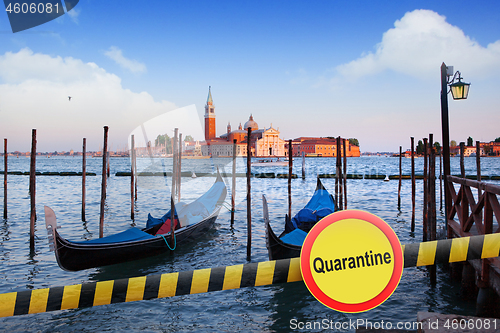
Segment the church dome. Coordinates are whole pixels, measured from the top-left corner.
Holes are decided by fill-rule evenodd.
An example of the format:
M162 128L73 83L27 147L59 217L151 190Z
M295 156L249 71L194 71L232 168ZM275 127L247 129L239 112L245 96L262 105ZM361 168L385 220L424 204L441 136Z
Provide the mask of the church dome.
M253 131L254 131L259 129L258 124L253 120L253 116L252 115L248 118L250 119L244 124L244 129L247 130L249 126Z

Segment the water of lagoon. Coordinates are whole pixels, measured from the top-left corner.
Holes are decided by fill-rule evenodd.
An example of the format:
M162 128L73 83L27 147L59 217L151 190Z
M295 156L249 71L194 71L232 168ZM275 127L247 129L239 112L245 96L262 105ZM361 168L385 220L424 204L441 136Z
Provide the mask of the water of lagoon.
M330 310L315 300L302 282L215 292L28 315L0 319L1 330L15 332L33 331L50 332L139 331L144 332L213 331L290 331L290 321L317 322L326 319L335 322L363 319L375 322L414 322L419 311L475 315L475 302L462 300L459 295L460 284L450 280L446 270L438 266L436 286L430 285L427 268L405 268L400 284L392 296L379 307L360 314L347 314ZM43 205L50 206L56 213L60 233L71 241L98 238L100 202L102 158L87 158L87 171L99 175L87 177L86 223L81 221L81 177L57 176L38 176L36 186L36 244L34 253L30 253L29 242L30 201L28 192L29 176L8 175L8 218L0 223L0 293L173 272L246 263L246 178L237 178L235 225L230 227L230 212L223 208L213 229L197 242L183 246L170 255L164 255L135 262L68 273L60 269L48 245L44 223ZM140 177L134 220L130 218L130 177L116 177L116 171L130 171L130 160L126 158L111 158L111 176L108 180L104 232L106 236L133 226L144 227L148 212L159 218L169 209L170 179L161 177ZM401 208L397 206L398 180L389 181L356 179L347 181L348 208L365 210L381 217L394 229L402 244L422 241L422 180L416 180L416 232L410 232L411 216L411 180L403 180ZM278 234L283 228L283 218L287 210L287 179L252 178L252 262L268 261L262 212L262 193L267 196L273 228ZM296 212L308 201L315 188L317 174L335 172L335 158L306 158L306 180L301 179L301 158L295 160L294 171L300 178L292 180L292 211ZM383 157L348 158L348 173L394 175L399 174L399 159ZM81 171L81 157L43 157L37 156L37 171ZM183 160L182 170L198 173L215 171L215 166L231 173L231 159L209 159L205 160ZM183 178L182 183L182 200L188 202L203 194L214 181L213 177ZM149 159L138 159L138 170L151 170L152 163L158 171L171 169L171 159ZM482 175L500 175L500 158L482 158ZM29 171L29 157L8 158L8 171ZM476 174L476 158L466 158L466 174ZM287 168L260 168L252 171L287 173ZM334 194L334 179L323 179L323 185ZM452 174L459 174L459 158L452 158ZM403 174L410 174L410 159L403 159ZM237 159L237 172L245 173L245 160ZM440 194L437 190L438 224L443 224L443 216L439 208ZM423 161L416 158L416 174L422 174ZM228 190L226 202L230 203L231 179L225 179Z

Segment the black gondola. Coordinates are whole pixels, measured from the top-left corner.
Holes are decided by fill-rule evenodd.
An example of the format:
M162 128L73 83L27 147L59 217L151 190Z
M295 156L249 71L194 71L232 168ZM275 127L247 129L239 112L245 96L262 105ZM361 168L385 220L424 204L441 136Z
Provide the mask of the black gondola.
M316 190L306 206L302 209L291 219L286 214L285 219L285 230L281 233L279 237L275 234L270 225L267 201L263 194L263 206L266 235L266 246L268 250L269 258L271 260L299 257L301 250L303 241L311 228L322 218L332 213L337 210L334 198L329 193L318 178Z
M86 241L69 241L60 236L57 230L56 216L52 209L45 205L45 219L51 250L54 250L58 264L63 270L74 271L132 261L149 257L172 251L180 244L197 239L214 225L227 193L226 186L218 172L216 181L206 193L191 203L175 209L174 218L182 226L174 231L175 241L172 245L170 231L162 234L158 232L167 229L164 222L170 224L170 211L161 219L156 219L149 216L148 224L155 224L144 229L131 228L123 232L102 238ZM187 218L198 221L191 224Z

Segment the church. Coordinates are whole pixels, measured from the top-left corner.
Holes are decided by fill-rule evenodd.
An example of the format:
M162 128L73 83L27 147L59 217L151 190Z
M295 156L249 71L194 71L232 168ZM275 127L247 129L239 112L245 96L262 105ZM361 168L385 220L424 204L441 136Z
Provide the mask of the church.
M259 129L258 125L250 114L249 120L243 125L239 124L238 128L232 132L230 122L227 126L227 132L216 138L216 123L215 108L211 93L211 88L209 87L208 97L205 107L205 113L204 118L205 122L205 141L201 146L202 155L216 157L232 157L233 153L233 142L236 142L236 156L247 156L247 129L250 127L252 131L250 141L251 156L258 157L282 157L286 155L285 148L285 141L279 138L279 131L272 127Z

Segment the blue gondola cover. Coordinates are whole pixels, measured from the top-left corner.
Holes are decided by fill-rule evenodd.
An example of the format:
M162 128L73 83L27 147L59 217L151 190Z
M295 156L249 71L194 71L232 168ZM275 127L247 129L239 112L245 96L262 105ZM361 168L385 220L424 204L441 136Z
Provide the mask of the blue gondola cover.
M163 217L159 218L155 218L151 216L152 215L148 213L148 219L146 225L146 227L147 229L156 225L164 223L168 219L170 219L170 211L171 213L170 209ZM178 220L178 216L176 211L175 215L175 219Z
M300 229L296 229L280 238L285 243L300 246L302 246L307 234L306 232Z
M316 223L323 218L334 212L335 203L332 197L327 190L318 189L304 208L299 211L290 221L286 221L285 226L285 233L288 233L298 228L307 231Z
M155 237L137 228L131 228L122 232L105 237L91 240L87 241L77 242L72 242L78 244L106 244L113 243L126 242L142 240L150 239Z

